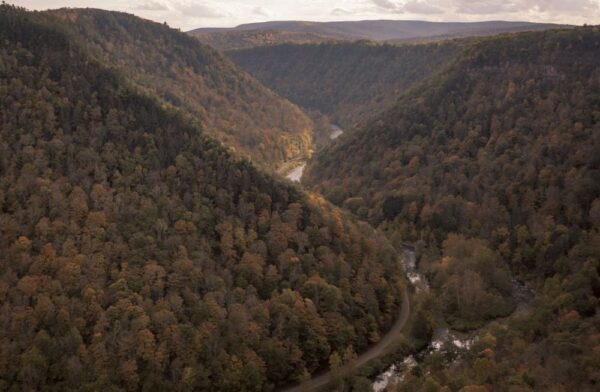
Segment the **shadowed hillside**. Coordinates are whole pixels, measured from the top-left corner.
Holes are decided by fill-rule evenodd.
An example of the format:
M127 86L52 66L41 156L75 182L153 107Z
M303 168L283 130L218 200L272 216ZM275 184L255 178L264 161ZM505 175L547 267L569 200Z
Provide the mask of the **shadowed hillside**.
M288 44L226 52L228 56L242 68L248 71L263 83L278 93L308 110L321 112L343 127L348 128L366 120L383 110L416 83L439 71L468 45L470 41L458 41L437 44L396 46L366 42L348 43L329 43L305 45L296 45Z

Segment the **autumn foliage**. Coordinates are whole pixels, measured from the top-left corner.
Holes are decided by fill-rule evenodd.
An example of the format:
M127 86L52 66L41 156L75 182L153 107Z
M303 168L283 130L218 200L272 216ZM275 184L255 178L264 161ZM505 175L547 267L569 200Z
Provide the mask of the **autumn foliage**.
M363 351L394 322L401 301L402 279L397 255L386 239L365 224L356 223L345 213L264 172L237 156L183 116L163 106L158 98L98 59L59 17L0 6L0 262L0 390L272 390L326 367L331 353L343 353L350 347Z

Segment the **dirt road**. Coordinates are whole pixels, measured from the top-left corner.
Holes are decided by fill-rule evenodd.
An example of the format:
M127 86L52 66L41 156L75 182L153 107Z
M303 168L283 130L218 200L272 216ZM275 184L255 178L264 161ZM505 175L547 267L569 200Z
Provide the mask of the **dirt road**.
M378 357L383 354L388 347L400 336L402 330L408 319L410 312L410 303L407 287L403 292L403 300L399 316L396 322L388 332L378 343L362 354L357 359L351 366L357 368L365 364L371 360ZM303 392L316 391L325 386L332 381L332 373L328 371L309 380L301 384L282 390L282 392ZM346 369L342 368L341 373Z

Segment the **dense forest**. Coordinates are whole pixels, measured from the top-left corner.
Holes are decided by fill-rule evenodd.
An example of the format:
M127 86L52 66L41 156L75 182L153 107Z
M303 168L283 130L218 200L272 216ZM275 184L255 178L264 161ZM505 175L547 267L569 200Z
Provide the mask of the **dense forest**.
M288 44L253 48L226 52L228 56L242 68L248 71L264 84L291 101L310 111L317 111L344 128L349 128L366 120L390 105L403 93L418 82L437 72L455 57L470 43L466 40L422 45L412 45L396 46L365 41L352 43Z
M301 380L330 363L330 358L350 358L377 340L396 318L404 284L397 255L385 237L318 197L264 173L247 160L238 157L182 113L168 107L138 80L131 80L128 65L109 67L97 57L97 47L73 35L72 23L90 24L103 13L57 12L76 20L67 22L52 15L0 5L0 257L0 390L173 390L266 391ZM106 13L107 20L132 21L124 16ZM105 45L119 47L117 35ZM147 23L148 30L164 28Z
M276 45L286 43L305 44L331 41L333 39L313 33L285 31L281 31L265 29L259 29L257 30L229 31L221 32L213 32L193 31L188 33L195 37L205 44L220 50L228 50L252 48L252 47Z
M296 106L278 96L233 64L218 52L186 34L157 23L141 19L130 14L89 9L63 9L49 12L65 20L65 26L73 30L74 39L82 40L93 55L137 84L139 88L157 96L170 105L186 111L193 119L203 121L206 129L228 145L249 156L256 162L273 168L285 160L311 154L313 126L311 120Z
M270 391L327 387L342 392L373 390L373 378L393 362L403 374L387 384L386 392L597 391L600 384L600 27L583 27L416 44L330 41L330 37L387 39L411 25L418 39L438 39L444 33L472 36L501 30L546 29L551 25L520 23L430 23L417 21L273 22L197 31L206 42L231 50L224 55L186 33L123 13L86 9L31 12L1 3L0 18L0 391L165 391ZM308 158L316 146L320 148L306 166L301 187L277 177L271 169ZM331 123L351 131L330 143Z
M447 70L421 83L368 125L319 152L306 168L304 180L313 189L398 238L417 243L421 258L421 269L428 274L446 316L456 329L480 327L483 320L509 314L513 305L508 299L507 268L527 280L538 293L531 312L504 324L491 324L465 361L447 369L438 358L416 369L398 390L459 390L466 385L480 385L467 390L597 390L600 380L600 319L599 310L600 278L600 27L583 27L578 29L519 34L483 39L465 51Z

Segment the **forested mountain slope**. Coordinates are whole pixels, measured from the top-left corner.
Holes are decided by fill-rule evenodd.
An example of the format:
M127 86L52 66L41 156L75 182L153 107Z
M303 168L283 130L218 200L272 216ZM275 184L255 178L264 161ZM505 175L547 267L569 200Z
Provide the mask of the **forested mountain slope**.
M220 50L227 50L251 48L257 46L278 45L276 44L291 43L301 44L308 43L319 43L333 40L330 38L312 33L294 32L271 30L262 30L257 30L228 31L220 32L191 32L192 35L203 43Z
M447 373L432 365L437 384L458 387L468 381L497 390L509 390L511 386L541 390L597 390L600 340L598 305L600 287L600 28L586 27L570 30L530 33L486 39L464 52L448 71L424 82L364 128L319 152L305 170L305 183L366 219L420 245L445 312L466 326L476 313L492 310L486 300L478 304L491 265L505 261L513 271L529 279L539 295L531 315L515 322L510 330L496 328L498 340L494 336L477 350L462 369ZM425 377L420 377L404 390L419 390ZM493 283L500 293L504 284ZM437 250L443 243L443 254Z
M330 355L362 350L392 324L402 299L401 273L397 255L385 239L366 225L354 223L326 202L261 172L248 161L239 158L182 116L141 91L127 78L94 59L71 35L61 19L0 5L0 251L0 390L177 390L262 391L293 382L327 365Z
M412 85L439 71L447 63L468 46L468 41L451 42L417 45L396 46L366 42L307 44L301 45L287 44L226 52L228 56L242 68L248 71L264 84L283 96L309 110L321 112L343 127L348 128L361 122L390 105Z
M198 40L166 26L123 13L89 9L62 9L49 12L64 19L65 23L71 27L77 36L83 39L95 55L133 81L141 88L158 96L168 103L186 111L194 118L204 123L207 130L216 135L225 143L252 157L256 161L273 167L285 160L302 155L308 155L311 148L312 122L298 107L279 97L237 67L212 48L202 45Z

